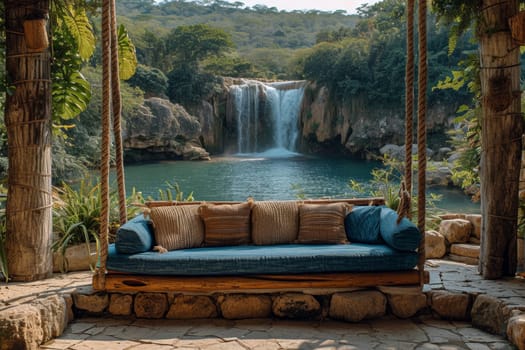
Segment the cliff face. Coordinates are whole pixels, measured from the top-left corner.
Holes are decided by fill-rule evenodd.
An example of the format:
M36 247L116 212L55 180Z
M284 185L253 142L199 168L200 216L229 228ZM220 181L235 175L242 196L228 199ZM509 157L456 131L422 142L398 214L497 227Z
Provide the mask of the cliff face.
M378 154L379 149L386 144L404 144L405 127L403 110L384 107L377 105L366 105L362 99L356 98L344 106L331 100L328 89L324 87L318 87L313 83L307 87L303 101L300 121L301 137L300 149L304 152L344 154L350 154L360 157L367 157L368 153ZM454 117L455 106L430 106L427 115L427 129L430 135L443 135L450 126L450 120Z
M252 98L252 111L258 117L251 117L246 120L242 130L236 116L237 108L232 86L246 84L246 80L225 78L222 88L207 100L188 108L189 113L181 106L159 98L149 98L132 116L128 117L124 132L124 143L127 161L137 161L167 159L209 159L209 154L236 153L240 144L239 137L257 144L247 152L260 151L265 148L275 139L274 120L268 115L268 93L260 87ZM311 83L305 86L297 128L298 132L297 147L298 152L341 155L345 154L363 158L378 154L381 147L388 144L404 145L404 111L400 108L390 108L382 106L379 102L375 106L357 98L343 105L332 101L328 89ZM431 148L437 149L443 146L444 132L450 128L450 121L455 115L455 106L429 106L427 126ZM441 144L432 145L433 136L441 140ZM296 88L296 85L284 86L279 87L283 90ZM281 128L283 133L290 134L290 130Z
M193 160L202 160L209 159L209 155L201 145L200 138L202 131L201 125L197 119L189 114L182 106L173 104L167 100L159 98L151 98L145 100L144 104L125 120L123 131L123 142L126 162L133 162L151 160L176 159Z

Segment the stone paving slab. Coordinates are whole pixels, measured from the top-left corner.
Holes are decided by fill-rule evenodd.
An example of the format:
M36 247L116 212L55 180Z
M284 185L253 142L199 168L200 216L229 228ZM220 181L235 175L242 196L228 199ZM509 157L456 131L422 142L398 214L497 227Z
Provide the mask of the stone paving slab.
M410 350L470 350L511 349L515 348L500 336L492 335L472 327L469 323L444 321L425 316L408 320L402 320L390 317L353 324L334 321L288 321L267 319L243 321L211 320L202 320L192 321L83 318L72 322L62 336L43 345L42 349L54 350L63 349L82 350L87 349L100 350L127 349L166 349L239 350L254 349L269 350L292 349L355 350L359 349Z
M62 294L70 294L78 287L91 285L93 273L88 271L63 274L56 274L51 278L44 280L32 282L18 282L0 283L0 312L3 310L13 306L30 302L36 299L44 298L51 295Z

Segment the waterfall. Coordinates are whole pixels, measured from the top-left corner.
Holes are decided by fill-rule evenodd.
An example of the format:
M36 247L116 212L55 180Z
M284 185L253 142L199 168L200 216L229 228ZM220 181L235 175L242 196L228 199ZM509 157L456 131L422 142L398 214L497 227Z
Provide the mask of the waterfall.
M271 149L285 150L294 153L299 133L298 123L305 82L297 81L273 83L264 83L252 80L244 80L242 84L232 86L230 92L233 100L237 132L237 147L238 153L250 153L265 152Z

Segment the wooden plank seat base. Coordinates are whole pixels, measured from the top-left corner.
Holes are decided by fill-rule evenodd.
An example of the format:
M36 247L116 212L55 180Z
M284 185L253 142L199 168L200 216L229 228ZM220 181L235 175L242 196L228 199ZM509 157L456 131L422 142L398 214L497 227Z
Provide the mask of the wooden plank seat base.
M341 290L357 288L384 286L421 286L420 280L421 272L415 269L407 271L359 273L334 273L287 275L260 275L238 276L170 276L136 275L113 272L107 273L105 277L105 291L110 292L170 292L193 293L236 292L256 292L322 290ZM427 271L424 275L424 283L428 283L428 274ZM93 285L98 285L95 280L99 277L95 274Z

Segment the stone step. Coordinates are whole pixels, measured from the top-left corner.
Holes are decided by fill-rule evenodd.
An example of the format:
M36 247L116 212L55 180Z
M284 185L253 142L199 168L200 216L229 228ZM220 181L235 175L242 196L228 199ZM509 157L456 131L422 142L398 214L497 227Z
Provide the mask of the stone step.
M449 254L448 257L450 260L454 261L459 262L470 265L478 265L479 263L479 259L475 258L462 256L453 254Z
M472 235L469 239L469 242L467 243L478 245L480 245L480 239L477 238L473 236Z
M472 258L479 258L480 252L480 246L475 244L452 244L450 247L450 253L454 255L462 256Z

